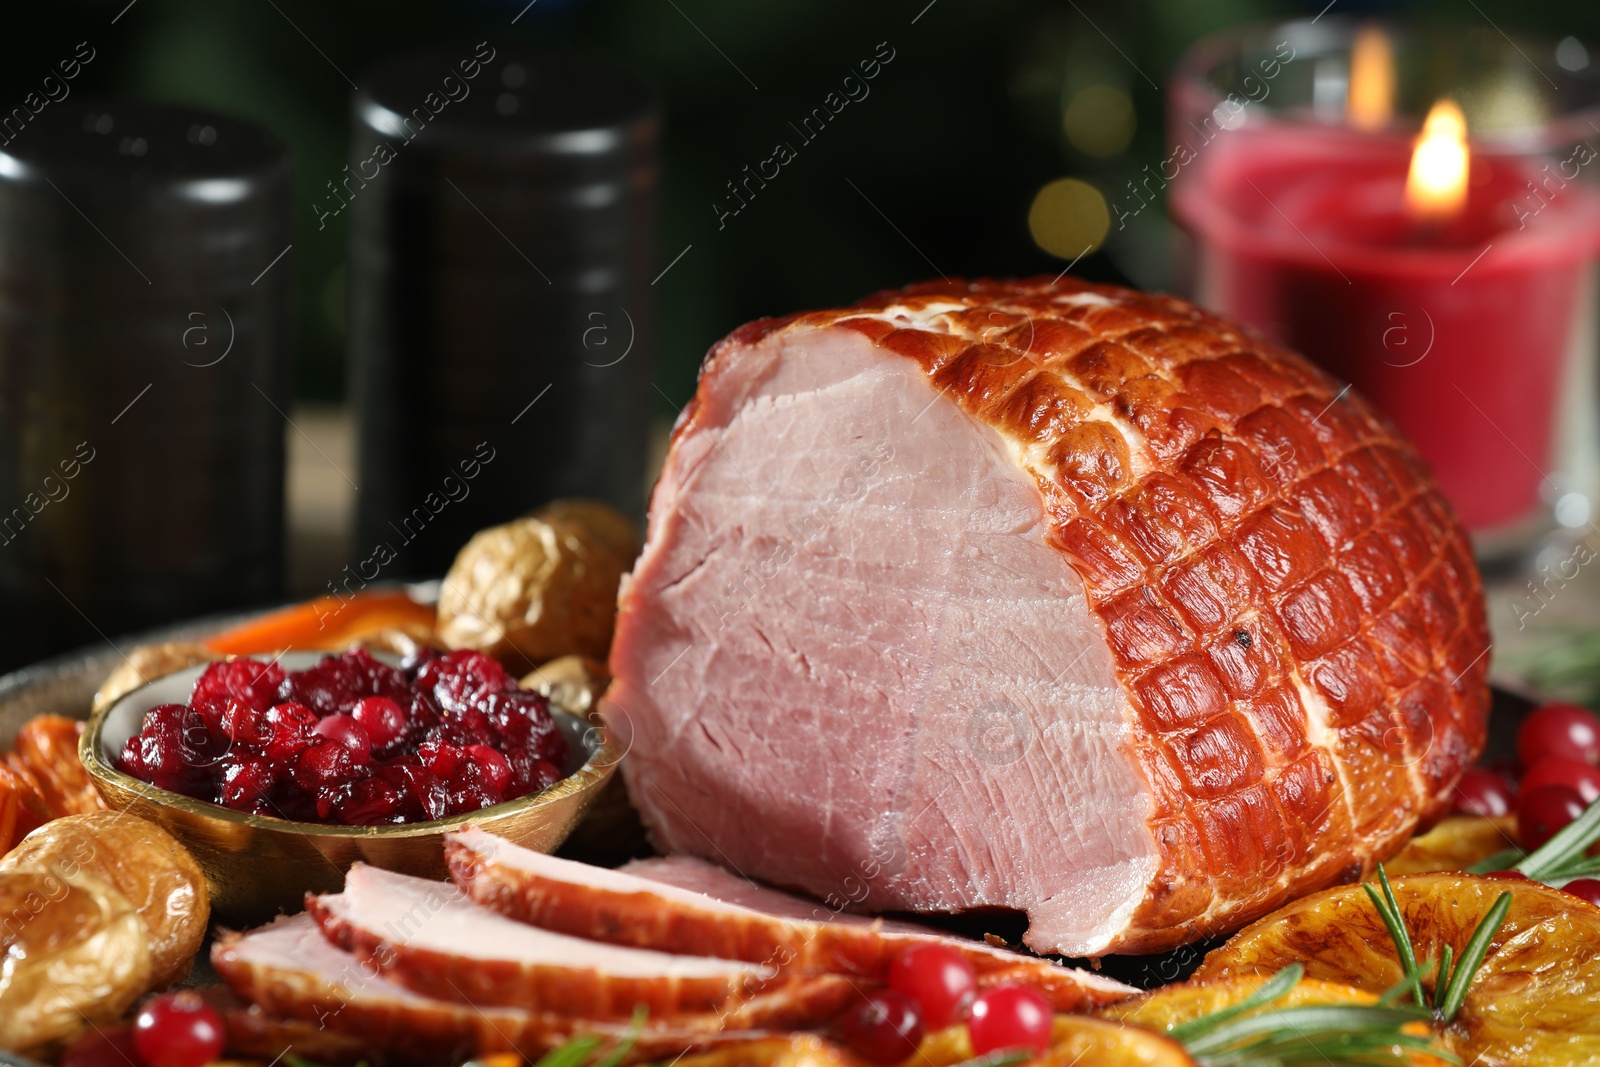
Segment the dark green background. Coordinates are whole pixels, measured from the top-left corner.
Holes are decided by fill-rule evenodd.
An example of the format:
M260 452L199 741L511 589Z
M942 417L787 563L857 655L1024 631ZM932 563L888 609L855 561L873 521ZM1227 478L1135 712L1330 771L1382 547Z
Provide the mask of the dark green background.
M448 42L571 46L615 55L654 79L666 102L658 262L663 266L689 243L694 247L657 287L661 323L658 384L674 403L687 398L704 349L737 324L760 315L835 303L935 273L1012 274L1059 270L1063 264L1034 247L1026 230L1026 211L1036 189L1053 178L1080 174L1113 192L1140 167L1164 156L1162 81L1184 48L1202 34L1246 20L1316 14L1325 4L1198 0L934 0L816 0L539 0L513 25L526 0L421 4L292 0L138 0L112 25L127 0L39 4L9 12L0 39L0 100L20 99L80 40L89 40L99 54L74 85L75 94L119 93L196 104L251 117L285 136L295 152L300 188L299 228L292 257L300 294L295 380L301 398L335 399L343 394L344 218L318 233L309 203L345 162L350 85L372 61L395 51ZM897 52L863 102L851 105L743 212L719 232L711 203L745 164L753 164L882 40ZM1501 0L1446 0L1413 6L1337 2L1330 14L1408 13L1558 36L1600 37L1600 6L1569 0L1538 4ZM1061 110L1070 92L1092 81L1122 86L1135 100L1139 126L1128 152L1107 161L1073 151L1062 134ZM1076 270L1088 276L1160 287L1166 280L1166 230L1154 223L1083 261Z

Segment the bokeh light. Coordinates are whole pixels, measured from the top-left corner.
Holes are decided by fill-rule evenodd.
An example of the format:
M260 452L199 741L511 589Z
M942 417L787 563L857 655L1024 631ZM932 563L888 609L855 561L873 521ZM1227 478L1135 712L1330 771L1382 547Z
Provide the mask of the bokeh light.
M1029 232L1036 245L1052 255L1065 259L1074 260L1098 248L1109 230L1110 216L1105 196L1094 186L1078 178L1061 178L1044 185L1034 197L1028 213Z
M1101 158L1113 156L1125 151L1132 139L1136 128L1134 103L1124 90L1104 84L1092 84L1079 90L1070 97L1063 114L1063 123L1068 140L1078 150L1088 155Z

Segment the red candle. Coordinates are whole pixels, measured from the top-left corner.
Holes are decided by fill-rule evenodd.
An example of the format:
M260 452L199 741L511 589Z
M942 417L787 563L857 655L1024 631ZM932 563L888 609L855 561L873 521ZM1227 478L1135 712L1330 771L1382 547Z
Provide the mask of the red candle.
M1173 194L1174 214L1197 236L1197 294L1201 302L1238 317L1315 360L1375 402L1421 450L1466 524L1478 533L1507 529L1539 512L1540 487L1553 463L1558 399L1592 285L1589 267L1600 247L1600 201L1581 173L1600 153L1583 142L1555 166L1539 167L1525 158L1477 153L1457 157L1437 136L1422 149L1408 137L1308 125L1233 129L1209 144ZM1407 183L1414 157L1436 171L1465 160L1464 195L1452 203L1448 181L1440 195L1407 198Z

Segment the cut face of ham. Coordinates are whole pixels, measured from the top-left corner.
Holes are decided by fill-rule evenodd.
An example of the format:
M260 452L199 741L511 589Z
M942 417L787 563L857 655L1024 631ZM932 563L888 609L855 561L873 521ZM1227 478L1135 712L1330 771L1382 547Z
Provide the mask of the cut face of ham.
M371 964L330 944L309 914L284 919L247 935L227 935L212 946L212 964L235 995L253 1006L269 1020L301 1020L315 1030L361 1039L364 1058L379 1050L405 1062L448 1063L468 1057L512 1050L536 1057L580 1032L613 1041L622 1039L629 1027L616 1021L584 1020L552 1013L470 1006L423 996L381 976ZM762 1036L759 1031L715 1031L715 1016L691 1021L649 1022L636 1043L633 1059L655 1059ZM253 1020L229 1015L230 1027L241 1028ZM282 1050L282 1042L265 1055ZM296 1050L306 1051L297 1038Z
M872 920L752 884L734 874L695 858L680 856L635 862L619 870L607 870L535 852L474 829L451 835L445 848L453 879L476 901L512 918L574 936L669 952L693 953L851 976L881 983L894 956L916 942L934 941L958 949L972 962L983 987L1021 980L1048 996L1058 1011L1077 1011L1132 995L1135 990L1099 976L905 923Z
M652 502L647 546L623 588L604 715L632 746L622 772L657 845L861 910L947 912L998 906L1026 912L1030 947L1073 955L1156 950L1236 927L1298 894L1369 871L1437 811L1484 741L1488 632L1469 542L1414 452L1368 404L1302 360L1182 302L1070 281L939 283L873 296L852 308L760 321L715 347L678 426Z

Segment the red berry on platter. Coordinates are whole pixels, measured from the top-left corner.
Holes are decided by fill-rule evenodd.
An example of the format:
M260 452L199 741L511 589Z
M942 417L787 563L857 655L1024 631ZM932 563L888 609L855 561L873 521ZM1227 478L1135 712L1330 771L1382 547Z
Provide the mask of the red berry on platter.
M1523 776L1522 783L1524 790L1531 790L1544 785L1564 785L1578 793L1586 805L1600 798L1600 768L1588 763L1563 759L1546 759L1534 765Z
M1454 810L1465 814L1488 817L1497 817L1512 814L1514 799L1510 786L1500 774L1483 767L1473 766L1464 772L1454 791Z
M1566 703L1550 703L1536 709L1522 722L1517 734L1518 755L1524 767L1531 767L1545 759L1556 758L1592 763L1600 762L1600 719L1586 709Z
M1042 1052L1050 1044L1053 1016L1049 1003L1037 992L1021 986L1007 985L987 990L975 998L968 1023L970 1039L975 1054L980 1056L1006 1049L1029 1049Z
M1583 813L1585 805L1581 797L1575 790L1563 785L1551 784L1524 791L1518 810L1518 835L1524 848L1530 851L1537 849Z
M111 1026L91 1027L70 1044L59 1061L60 1067L127 1067L138 1062L133 1040L133 1028L130 1023Z
M915 1053L924 1035L925 1027L916 1002L906 994L891 990L884 990L871 995L847 1011L838 1023L839 1036L849 1048L868 1061L880 1064L897 1064Z
M1579 878L1565 884L1561 889L1570 894L1595 905L1600 906L1600 879L1588 878Z
M887 978L888 988L907 994L918 1003L926 1027L930 1030L939 1030L959 1022L965 1017L976 994L977 983L973 966L961 953L949 946L933 943L920 943L905 949L891 961Z
M216 1059L223 1050L225 1037L224 1024L218 1013L193 991L184 990L157 997L145 1003L136 1016L133 1029L133 1044L144 1067L200 1067Z

